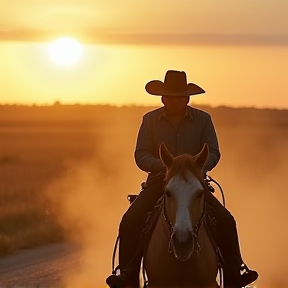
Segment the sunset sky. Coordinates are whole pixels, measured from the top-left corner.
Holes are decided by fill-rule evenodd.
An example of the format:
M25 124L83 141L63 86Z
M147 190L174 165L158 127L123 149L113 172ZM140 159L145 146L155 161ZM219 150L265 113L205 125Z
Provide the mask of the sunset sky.
M288 108L288 0L258 0L252 1L210 0L204 1L126 0L122 1L116 0L105 1L79 0L0 0L0 76L1 80L0 103L49 104L59 101L65 103L115 104L119 105L128 104L149 105L159 103L159 98L145 94L144 86L149 80L156 79L163 80L167 69L183 70L187 72L189 82L194 82L206 90L206 94L193 98L197 102L210 105L247 106L279 108ZM73 37L83 45L83 57L73 65L65 67L53 62L48 52L49 44L56 39L65 36Z

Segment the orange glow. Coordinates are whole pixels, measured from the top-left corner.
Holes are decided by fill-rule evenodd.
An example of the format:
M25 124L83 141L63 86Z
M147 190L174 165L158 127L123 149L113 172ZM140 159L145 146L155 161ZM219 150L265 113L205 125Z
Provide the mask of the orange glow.
M288 83L285 78L288 73L288 66L284 59L288 59L288 51L287 47L235 46L199 46L185 45L181 46L127 45L83 45L83 57L76 65L65 67L55 66L48 57L48 43L3 42L0 47L0 65L1 89L1 103L52 104L57 100L63 103L81 103L123 105L160 105L160 98L146 94L144 87L147 82L153 79L163 80L166 70L171 69L186 70L189 82L197 83L206 90L205 94L197 96L191 98L193 102L200 104L235 106L246 106L280 108L288 107L287 95L288 91Z

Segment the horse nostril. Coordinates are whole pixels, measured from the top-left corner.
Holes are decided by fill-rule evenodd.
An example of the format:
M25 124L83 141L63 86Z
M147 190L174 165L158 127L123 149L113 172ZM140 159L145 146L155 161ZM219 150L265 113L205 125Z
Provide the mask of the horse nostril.
M186 243L192 243L193 245L194 238L193 237L193 233L189 232L188 237Z
M187 230L185 233L176 233L178 232L173 233L172 237L173 241L177 242L179 244L192 243L193 241L193 234L192 232Z

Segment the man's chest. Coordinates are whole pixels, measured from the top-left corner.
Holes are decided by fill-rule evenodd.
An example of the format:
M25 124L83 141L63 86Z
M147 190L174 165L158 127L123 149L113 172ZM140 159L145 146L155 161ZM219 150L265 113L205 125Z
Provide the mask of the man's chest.
M153 133L153 144L154 148L158 150L159 146L163 141L167 147L175 156L183 153L194 154L199 152L202 146L202 141L203 129L198 125L193 125L193 123L188 123L184 122L177 125L173 125L172 123L158 123L155 127Z

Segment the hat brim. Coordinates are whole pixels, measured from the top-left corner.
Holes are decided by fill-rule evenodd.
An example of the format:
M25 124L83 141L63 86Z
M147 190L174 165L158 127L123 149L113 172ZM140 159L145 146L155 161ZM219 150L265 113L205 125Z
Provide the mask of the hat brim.
M205 93L205 90L193 83L188 83L184 90L175 92L176 91L171 91L167 85L161 81L157 80L152 80L146 84L145 89L149 94L159 96L188 96L200 94Z

